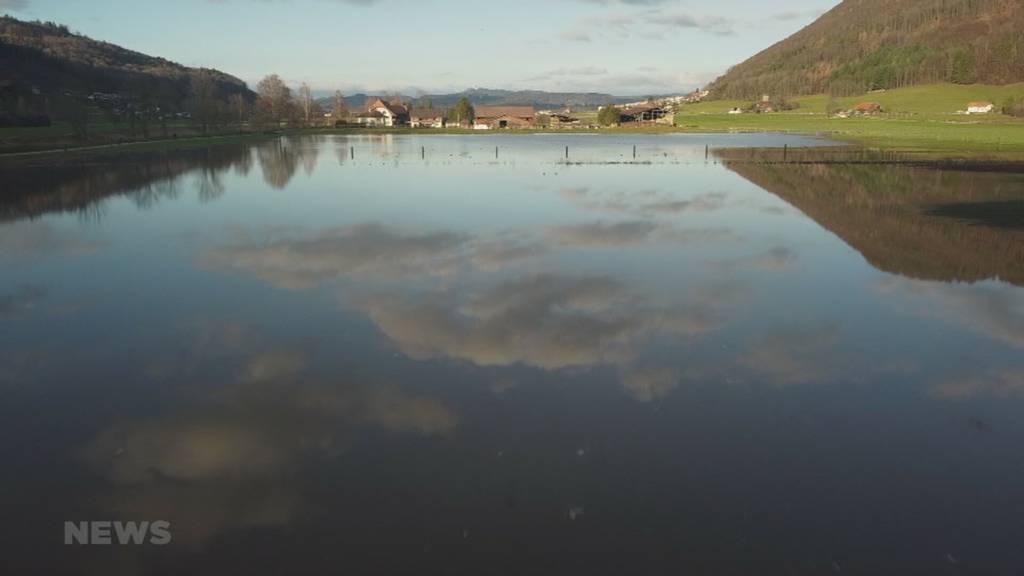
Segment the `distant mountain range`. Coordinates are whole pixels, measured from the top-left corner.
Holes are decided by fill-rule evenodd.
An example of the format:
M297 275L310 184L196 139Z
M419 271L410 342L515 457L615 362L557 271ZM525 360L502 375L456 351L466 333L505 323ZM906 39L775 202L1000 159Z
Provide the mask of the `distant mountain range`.
M460 98L466 97L475 105L516 105L533 106L539 109L592 108L612 103L622 103L637 100L637 97L619 97L603 93L550 92L535 90L521 90L517 91L496 89L475 88L456 93L424 95L397 95L357 93L345 96L346 104L350 109L362 108L370 98L377 97L397 99L415 106L424 106L428 104L436 108L446 109L455 105ZM318 100L325 109L331 109L332 97L325 97Z
M709 87L713 98L756 98L763 94L782 97L832 92L836 95L852 95L874 90L940 82L1002 84L1024 81L1024 0L845 0L809 26L731 69Z

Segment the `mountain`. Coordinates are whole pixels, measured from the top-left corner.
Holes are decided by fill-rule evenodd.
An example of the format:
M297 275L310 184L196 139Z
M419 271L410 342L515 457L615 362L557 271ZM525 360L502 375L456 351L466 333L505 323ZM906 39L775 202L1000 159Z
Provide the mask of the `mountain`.
M548 92L535 90L525 90L517 91L494 89L475 88L456 93L414 96L402 95L397 98L415 105L428 103L437 108L449 108L454 106L460 98L467 97L475 105L531 105L539 109L584 108L593 108L610 103L622 103L636 98L614 96L601 93ZM346 96L346 105L351 109L362 108L373 95L360 93ZM320 104L326 109L330 109L332 99L328 97L319 99Z
M216 70L191 68L160 58L147 55L70 32L67 27L47 22L27 22L7 16L0 18L0 99L4 107L25 106L25 99L67 95L87 96L94 93L123 94L128 93L179 109L192 94L192 80L200 75L210 80L221 98L239 93L251 101L255 96L240 79Z
M764 94L787 96L827 93L838 95L860 94L868 91L942 82L1000 84L1024 81L1024 3L1020 0L845 0L809 26L731 69L709 87L714 98L752 99Z

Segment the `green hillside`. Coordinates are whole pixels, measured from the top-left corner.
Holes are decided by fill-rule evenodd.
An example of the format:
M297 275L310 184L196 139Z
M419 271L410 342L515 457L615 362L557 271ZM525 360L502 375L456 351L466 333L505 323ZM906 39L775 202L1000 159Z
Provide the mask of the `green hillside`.
M1024 81L1024 3L1019 0L845 0L809 26L731 69L710 86L713 97L720 99L751 99L763 94L781 97L815 94L853 95L875 90L939 83L1000 85Z

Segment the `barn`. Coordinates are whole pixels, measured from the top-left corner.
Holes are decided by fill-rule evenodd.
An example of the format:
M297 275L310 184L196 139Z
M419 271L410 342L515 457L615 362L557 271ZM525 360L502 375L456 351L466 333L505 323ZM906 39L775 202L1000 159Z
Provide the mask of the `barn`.
M495 129L518 128L529 128L533 126L535 111L532 106L479 106L474 108L475 114L474 129Z

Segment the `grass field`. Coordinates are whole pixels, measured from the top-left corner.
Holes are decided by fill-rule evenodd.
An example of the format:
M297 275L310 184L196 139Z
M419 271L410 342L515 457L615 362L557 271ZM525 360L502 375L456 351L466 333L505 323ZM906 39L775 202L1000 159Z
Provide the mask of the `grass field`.
M876 102L882 105L885 112L894 114L927 115L953 115L965 109L968 102L982 100L992 101L998 107L1009 97L1024 97L1024 83L1002 86L970 85L956 85L948 84L919 86L894 90L873 92L865 95L834 98L836 107L848 109L861 102ZM682 110L683 115L716 114L725 114L734 107L744 108L750 105L751 101L721 100L685 105ZM825 113L829 98L826 94L793 98L792 102L799 104L799 108L782 114Z
M678 129L691 132L714 131L765 131L825 135L874 147L909 152L933 152L953 156L995 155L1002 156L1024 156L1024 119L1008 117L998 113L967 116L956 112L965 109L968 101L987 100L999 105L1009 97L1024 97L1024 83L1005 86L984 86L934 85L871 93L866 95L833 99L838 108L851 108L859 102L879 102L886 112L876 116L848 118L832 118L825 114L828 96L820 95L793 99L800 108L780 113L731 115L727 112L735 107L746 108L750 101L712 101L686 105L675 118Z

